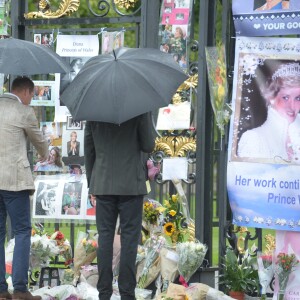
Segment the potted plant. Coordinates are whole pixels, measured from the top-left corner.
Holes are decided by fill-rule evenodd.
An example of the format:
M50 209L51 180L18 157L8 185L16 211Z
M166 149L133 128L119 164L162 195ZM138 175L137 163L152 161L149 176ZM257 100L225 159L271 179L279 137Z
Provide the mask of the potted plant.
M257 271L254 267L256 259L252 257L246 252L242 258L238 258L232 249L227 249L222 266L222 273L220 276L220 282L225 288L227 293L233 298L237 299L244 300L246 294L253 294L254 291L257 290L258 284L258 275Z

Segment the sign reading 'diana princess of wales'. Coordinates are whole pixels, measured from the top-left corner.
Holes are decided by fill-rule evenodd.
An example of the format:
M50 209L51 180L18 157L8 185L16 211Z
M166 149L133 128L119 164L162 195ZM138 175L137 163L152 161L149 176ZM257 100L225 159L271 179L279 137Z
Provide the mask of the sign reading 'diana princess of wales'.
M56 51L60 56L65 57L90 57L95 56L99 54L99 44L98 35L59 35L57 37L57 44Z
M233 17L237 36L266 36L299 34L300 30L300 0L294 0L284 1L278 0L269 1L263 0L233 0L232 5Z
M232 105L233 111L229 135L229 146L227 184L228 194L233 216L233 223L242 226L265 228L280 230L300 231L300 121L299 108L300 56L300 43L298 39L288 38L237 37L236 42ZM279 92L274 94L274 90Z

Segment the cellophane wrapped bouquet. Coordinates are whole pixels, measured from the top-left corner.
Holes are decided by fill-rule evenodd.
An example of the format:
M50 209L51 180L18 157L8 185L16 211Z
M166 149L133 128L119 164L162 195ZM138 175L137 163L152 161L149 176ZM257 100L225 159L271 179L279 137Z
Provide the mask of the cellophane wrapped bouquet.
M143 289L155 280L158 275L160 271L160 265L159 254L166 240L161 236L153 236L147 240L143 247L143 252L144 250L143 256L138 266L137 277L137 288ZM141 255L141 252L136 259L138 260Z
M73 263L74 271L74 276L73 285L75 285L76 286L80 276L80 272L81 266L88 265L90 265L94 260L97 256L98 240L98 234L95 230L91 230L87 232L89 233L79 232L78 234L77 243L74 250L74 259Z
M49 238L49 236L45 233L43 229L38 229L40 230L33 229L32 232L31 240L30 261L30 266L31 270L49 265L51 259L56 256L60 254L60 250L55 240Z
M160 253L161 269L161 292L163 292L168 288L169 284L175 280L178 276L179 272L178 271L178 266L177 264L178 256L176 252L176 247L165 246L161 249Z
M190 216L188 202L182 187L181 181L177 180L173 180L173 183L178 193L171 195L168 199L164 200L163 205L164 209L163 214L163 234L166 238L166 244L165 251L161 252L162 285L161 290L163 293L167 288L171 281L172 283L180 271L178 260L179 259L177 248L179 244L187 245L195 240L195 231L194 220ZM176 272L174 267L176 264Z
M191 277L201 265L203 261L207 251L207 246L196 240L192 241L190 241L179 243L177 244L176 251L178 255L178 269L179 273L183 278L186 284L188 282Z
M148 199L144 202L143 207L143 227L145 235L144 236L144 240L148 239L151 235L156 234L160 234L161 232L160 218L164 210L164 207L157 201L152 199Z
M31 237L31 244L30 261L30 265L31 269L34 269L39 267L48 266L50 262L51 258L59 254L59 249L56 244L55 241L49 239L48 236L44 235L42 236L36 235Z
M259 280L261 287L261 300L267 299L267 289L270 284L272 279L274 275L274 270L272 262L272 259L273 255L268 253L264 253L258 250L257 254L257 258L258 272Z
M285 296L285 292L289 279L290 274L294 271L295 267L298 265L299 261L294 253L288 254L289 253L279 252L276 257L274 255L273 258L273 263L274 271L278 279L279 288L278 295L278 300L283 300Z
M163 233L166 239L166 243L171 246L175 246L179 242L187 241L189 239L190 235L188 219L183 210L183 205L182 198L178 194L174 194L165 199L163 205Z
M72 254L72 249L69 241L65 237L63 233L59 231L55 231L50 237L50 239L55 241L59 249L59 256L61 256L63 258L65 266L71 265L73 261Z
M232 110L230 106L226 104L226 100L228 95L228 86L226 68L226 64L225 45L221 44L215 47L205 47L208 76L208 79L210 95L212 107L215 115L216 124L223 136L225 133L225 126L229 121Z

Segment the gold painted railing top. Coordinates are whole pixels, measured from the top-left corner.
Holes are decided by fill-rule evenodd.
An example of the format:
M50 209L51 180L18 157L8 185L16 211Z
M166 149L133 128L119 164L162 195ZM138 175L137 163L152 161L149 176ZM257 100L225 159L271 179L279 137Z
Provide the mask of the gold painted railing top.
M80 3L80 0L63 0L56 11L52 11L51 9L50 2L49 0L40 0L38 6L39 7L39 11L35 12L30 12L24 15L24 17L28 19L37 18L48 18L46 19L55 18L59 18L64 16L68 16L77 11L79 7Z
M69 16L77 11L80 5L80 0L61 0L58 9L53 10L51 6L51 0L40 0L38 3L38 11L30 12L23 15L27 19L34 19L38 18L51 19L60 18L65 16ZM110 0L112 1L104 0L99 0L95 1L98 11L99 9L102 13L98 14L93 10L91 5L90 0L87 0L87 4L89 8L91 13L95 16L102 17L106 16L109 11L111 6L113 7L114 11L121 15L126 15L117 8L119 8L122 10L132 10L137 6L138 0ZM139 6L132 14L134 14L140 10Z

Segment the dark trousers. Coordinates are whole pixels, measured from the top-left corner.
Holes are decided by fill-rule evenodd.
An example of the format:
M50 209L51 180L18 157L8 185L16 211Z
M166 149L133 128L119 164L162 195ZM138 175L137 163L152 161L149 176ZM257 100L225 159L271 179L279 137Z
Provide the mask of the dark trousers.
M29 260L31 239L31 230L30 207L29 191L19 191L17 192L0 190L0 293L7 291L7 284L5 278L5 252L4 247L6 232L6 223L7 215L11 216L10 217L12 229L15 239L15 244L13 256L12 273L12 280L14 289L23 292L27 291L28 278Z
M112 270L113 248L113 244L117 219L120 215L121 243L121 250L118 283L119 291L121 296L121 300L131 300L135 299L136 275L136 270L135 266L138 244L141 232L143 204L143 196L114 196L106 196L97 196L96 211L96 221L99 239L98 257L97 255L98 264L99 278L97 286L100 300L109 300L112 294L112 288L113 274Z

